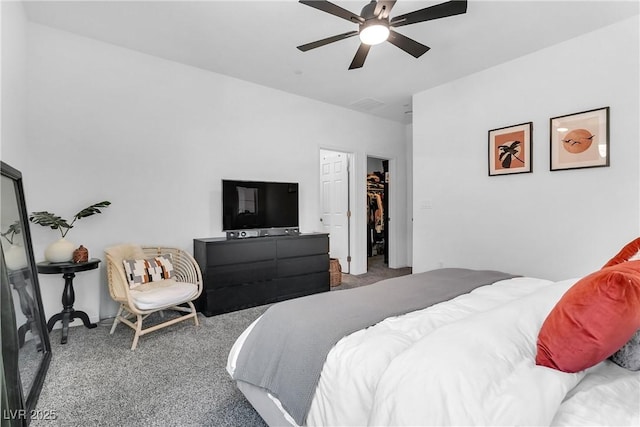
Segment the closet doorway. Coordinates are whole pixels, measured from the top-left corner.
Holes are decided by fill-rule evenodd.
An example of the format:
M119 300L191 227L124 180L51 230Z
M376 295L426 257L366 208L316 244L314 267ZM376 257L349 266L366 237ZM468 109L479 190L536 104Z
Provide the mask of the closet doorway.
M320 220L322 231L329 234L330 246L329 250L330 258L338 258L343 273L350 273L351 254L350 227L350 180L352 155L344 152L320 149L320 203L321 215Z
M389 262L389 202L389 160L375 157L367 157L367 240L368 270L372 268L388 268Z

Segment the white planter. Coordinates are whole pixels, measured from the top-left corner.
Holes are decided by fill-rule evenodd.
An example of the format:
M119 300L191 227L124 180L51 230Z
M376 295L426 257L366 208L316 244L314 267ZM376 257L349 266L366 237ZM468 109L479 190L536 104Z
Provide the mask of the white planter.
M5 261L6 265L9 270L18 270L27 266L28 262L26 256L25 248L17 245L11 245L4 253Z
M45 259L50 262L64 262L71 261L73 257L73 252L75 249L75 244L71 242L66 240L65 238L61 238L61 239L49 245L45 250Z

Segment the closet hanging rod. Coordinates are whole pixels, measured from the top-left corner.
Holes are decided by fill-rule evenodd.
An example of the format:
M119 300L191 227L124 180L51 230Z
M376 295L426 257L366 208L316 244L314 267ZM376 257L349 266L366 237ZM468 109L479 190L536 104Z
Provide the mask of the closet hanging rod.
M385 190L382 188L370 188L366 191L368 191L368 193L384 193Z

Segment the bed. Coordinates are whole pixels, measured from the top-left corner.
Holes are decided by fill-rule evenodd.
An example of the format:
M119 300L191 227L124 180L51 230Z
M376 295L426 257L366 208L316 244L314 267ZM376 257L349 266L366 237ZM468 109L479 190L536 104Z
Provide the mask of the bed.
M441 269L382 281L365 287L309 296L273 305L239 336L229 355L227 369L238 387L269 425L298 425L349 426L381 425L640 425L640 372L633 362L640 337L633 333L640 328L640 263L627 254L623 260L588 276L556 282L492 271L461 269ZM617 337L603 348L601 335L591 353L578 354L572 341L581 334L569 329L563 337L552 322L560 309L582 310L568 305L567 297L584 288L585 281L590 286L614 286L625 291L603 310L609 322L600 322L586 334L589 341L602 332ZM544 332L551 331L560 344L544 340ZM615 359L624 350L632 359ZM592 312L575 315L596 320ZM588 297L604 294L589 288Z

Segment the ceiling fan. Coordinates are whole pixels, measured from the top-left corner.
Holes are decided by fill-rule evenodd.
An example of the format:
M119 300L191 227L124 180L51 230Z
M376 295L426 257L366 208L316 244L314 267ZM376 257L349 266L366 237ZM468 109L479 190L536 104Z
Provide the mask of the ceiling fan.
M465 13L467 9L467 0L454 0L428 7L391 18L388 17L397 0L373 0L362 9L360 16L328 1L322 0L299 0L299 2L325 12L360 25L358 29L296 47L303 52L354 36L359 35L361 43L349 67L349 70L363 67L364 63L371 46L387 41L413 56L417 58L427 52L430 48L393 30L393 28Z

